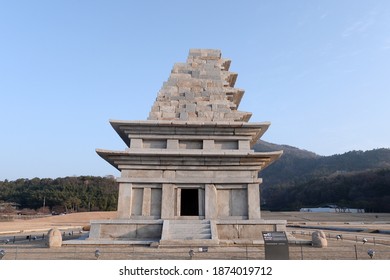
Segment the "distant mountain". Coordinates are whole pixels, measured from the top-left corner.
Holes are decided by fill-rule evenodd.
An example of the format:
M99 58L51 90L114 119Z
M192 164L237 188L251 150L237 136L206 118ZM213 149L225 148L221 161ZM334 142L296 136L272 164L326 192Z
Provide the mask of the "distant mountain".
M261 140L260 140L254 145L254 150L258 152L267 152L279 150L283 150L284 154L284 156L293 156L299 158L316 158L320 157L320 156L312 152L294 147L287 145L280 145L271 143Z
M302 192L312 192L315 188L320 196L328 191L324 188L331 189L336 182L340 189L346 187L340 185L340 180L346 183L354 182L355 186L359 185L352 177L359 177L365 186L364 188L358 187L359 191L367 193L366 197L376 197L376 195L383 197L388 197L388 203L390 206L390 180L388 183L386 170L390 170L390 149L378 149L367 151L351 151L346 153L329 156L320 156L312 152L285 145L280 145L269 143L264 141L260 141L254 146L255 151L268 151L283 150L284 152L281 158L262 171L261 170L260 175L263 179L262 190L262 197L265 207L272 209L297 210L297 207L302 207L315 206L315 204L327 203L343 203L350 207L351 203L356 206L356 196L361 200L364 195L356 194L345 197L344 195L341 202L340 201L341 197L330 196L334 201L327 201L331 198L323 195L323 200L316 198L311 201L307 200ZM375 184L384 184L377 193L372 193L379 188ZM365 202L360 204L361 208L366 208L369 203ZM354 186L350 186L349 191L352 191ZM321 185L323 189L316 187ZM323 185L324 180L328 183ZM337 187L334 191L337 193ZM275 199L278 195L279 199Z

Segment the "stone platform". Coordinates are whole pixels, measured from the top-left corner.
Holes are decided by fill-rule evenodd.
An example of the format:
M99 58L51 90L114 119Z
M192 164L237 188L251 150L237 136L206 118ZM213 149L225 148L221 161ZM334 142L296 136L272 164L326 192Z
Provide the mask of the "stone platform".
M262 231L286 231L286 221L280 220L202 220L194 219L162 220L139 221L133 220L103 220L91 221L92 229L88 239L83 241L77 240L68 241L63 244L108 245L148 245L153 244L157 246L212 246L235 245L259 245L264 243L262 235Z

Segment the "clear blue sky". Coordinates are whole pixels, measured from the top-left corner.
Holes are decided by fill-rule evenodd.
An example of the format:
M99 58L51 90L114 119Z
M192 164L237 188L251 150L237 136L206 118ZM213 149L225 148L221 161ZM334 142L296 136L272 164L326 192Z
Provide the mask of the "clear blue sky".
M223 56L232 60L230 70L238 73L236 87L245 89L245 94L239 110L254 112L251 121L271 121L272 125L262 139L279 144L287 144L325 155L390 146L390 1L335 1L294 0L222 1L140 1L24 0L12 1L0 0L0 180L39 177L58 177L78 175L120 175L117 171L95 153L95 148L123 150L125 145L109 124L108 119L133 120L145 120L163 82L168 78L174 62L185 62L189 48L221 48Z

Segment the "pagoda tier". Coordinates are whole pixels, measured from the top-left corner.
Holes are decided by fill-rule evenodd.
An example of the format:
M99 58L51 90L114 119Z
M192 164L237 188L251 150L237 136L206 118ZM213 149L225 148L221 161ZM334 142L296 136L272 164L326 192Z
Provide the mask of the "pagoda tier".
M98 154L119 170L130 170L145 169L145 164L151 169L164 169L168 170L188 168L188 166L195 166L209 170L233 167L240 170L250 169L258 172L280 157L281 152L257 153L250 149L269 127L270 123L210 122L154 121L110 121L113 127L129 148L124 151L117 151L97 150ZM248 178L253 179L253 175Z

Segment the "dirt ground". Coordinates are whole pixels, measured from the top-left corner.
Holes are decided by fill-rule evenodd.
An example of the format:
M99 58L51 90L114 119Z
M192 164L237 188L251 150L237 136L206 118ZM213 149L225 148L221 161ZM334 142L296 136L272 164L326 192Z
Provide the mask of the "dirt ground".
M202 252L197 248L184 247L170 248L153 248L145 246L135 246L131 245L121 246L72 246L68 245L57 249L50 249L46 247L43 237L48 230L55 227L60 229L64 235L64 239L71 238L77 238L81 229L89 225L90 220L115 219L116 212L89 212L39 218L30 220L18 220L0 222L0 251L4 250L5 254L3 259L21 260L26 259L48 260L52 259L79 260L96 259L94 251L99 250L99 259L190 259L189 250L196 252L192 259L265 259L264 246L242 246L208 247L206 252ZM328 239L328 246L324 248L315 248L308 244L290 244L289 249L290 259L297 260L352 260L357 259L370 260L367 250L371 249L375 251L374 259L390 260L390 214L374 213L361 213L357 214L345 213L313 213L291 212L262 212L262 218L269 220L288 220L287 232L298 240L311 240L311 233L318 229L323 229ZM30 239L25 238L30 235Z

